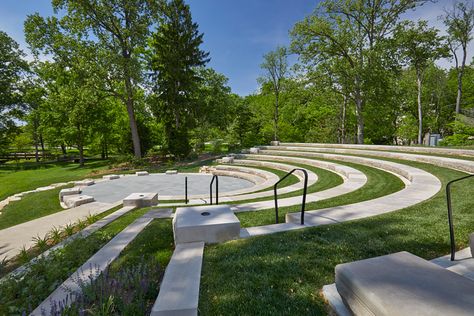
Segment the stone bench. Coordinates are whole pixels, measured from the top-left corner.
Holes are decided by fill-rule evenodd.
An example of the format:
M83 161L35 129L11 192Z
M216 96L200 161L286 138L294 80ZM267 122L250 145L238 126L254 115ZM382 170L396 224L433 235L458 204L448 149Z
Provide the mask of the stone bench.
M140 208L142 207L146 207L153 206L158 204L158 194L156 193L132 193L124 199L123 200L123 206L132 206Z
M94 197L86 195L65 195L67 196L63 196L63 201L65 205L69 208L77 207L84 204L90 203L95 201Z
M146 171L138 171L134 174L136 174L136 176L147 176L150 174Z
M207 243L217 243L239 238L240 232L240 222L228 205L215 205L211 206L202 206L177 208L173 220L173 229L175 244L203 241Z
M73 187L75 188L70 188L62 189L59 193L59 198L62 203L63 201L65 196L73 195L77 195L81 193L81 191L80 187Z
M470 246L471 256L474 257L474 233L473 233L469 235Z
M105 175L104 174L103 179L108 180L112 180L121 178L120 177L120 175L112 174L110 175Z
M415 315L419 316L450 315L473 315L474 309L474 281L470 280L407 252L401 252L393 254L337 265L335 269L336 277L336 288L347 307L356 315Z
M74 184L76 186L90 186L95 184L95 181L90 179L84 179L86 180L75 181Z

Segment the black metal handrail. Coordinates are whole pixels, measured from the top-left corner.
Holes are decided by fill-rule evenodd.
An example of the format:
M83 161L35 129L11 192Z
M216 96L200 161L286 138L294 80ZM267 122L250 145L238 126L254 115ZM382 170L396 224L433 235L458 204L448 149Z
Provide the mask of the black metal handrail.
M274 195L275 209L276 221L277 225L279 223L278 208L277 187L279 183L280 183L285 179L296 171L302 171L304 174L304 186L302 202L301 217L301 225L304 225L304 215L306 199L307 192L308 174L306 170L301 168L295 168L288 173L276 183L275 182L274 189Z
M456 182L472 177L474 177L474 173L469 175L465 176L451 181L447 183L446 188L447 210L448 208L448 219L450 236L451 256L451 261L455 261L455 257L456 247L455 242L454 227L452 213L451 192L451 185Z
M211 206L213 204L213 200L212 187L214 180L216 181L215 190L216 188L216 205L218 205L218 176L214 174L210 184L210 202Z
M185 179L185 204L188 204L189 200L188 202L188 180L187 182L188 178L186 176Z

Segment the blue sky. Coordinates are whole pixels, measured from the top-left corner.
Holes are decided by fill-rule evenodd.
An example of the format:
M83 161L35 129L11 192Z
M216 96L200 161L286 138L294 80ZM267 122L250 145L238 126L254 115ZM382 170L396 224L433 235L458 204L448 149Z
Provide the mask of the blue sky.
M210 52L211 59L210 66L228 77L232 91L241 95L245 95L255 92L258 87L256 79L262 73L259 66L262 61L262 56L279 45L289 45L288 33L296 22L301 20L312 12L319 1L301 0L186 0L191 7L193 18L199 25L200 31L204 33L204 42L203 49ZM0 5L0 29L6 32L18 42L27 51L23 33L23 23L27 15L36 12L44 16L52 15L50 0L1 0ZM452 0L442 0L435 3L429 3L413 12L408 12L405 17L414 20L421 18L428 20L430 24L443 30L443 26L438 17L443 14L443 8L451 6ZM449 67L451 63L447 59L437 63L444 67ZM473 48L471 43L468 61L472 58Z

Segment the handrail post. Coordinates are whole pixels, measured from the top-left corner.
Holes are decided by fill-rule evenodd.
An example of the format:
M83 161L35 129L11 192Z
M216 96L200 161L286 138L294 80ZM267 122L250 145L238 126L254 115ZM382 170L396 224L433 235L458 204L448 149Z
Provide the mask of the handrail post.
M302 169L303 172L305 176L304 183L303 198L301 216L301 225L304 225L304 216L306 199L307 191L308 175L306 170L304 169Z
M187 187L188 182L187 179L188 181L187 175L185 178L185 204L188 204L188 185Z
M213 204L212 187L215 179L216 181L216 205L218 205L218 176L214 174L210 184L210 205L212 205Z
M307 192L308 174L306 170L301 168L295 168L289 172L274 185L274 197L275 209L276 223L278 224L279 222L278 207L277 188L278 184L282 182L285 179L296 171L302 171L304 175L304 185L303 196L301 214L301 225L304 225L304 217L306 198Z
M451 193L451 185L456 182L472 177L474 177L474 173L454 180L449 181L446 186L446 195L447 203L448 215L448 219L450 238L451 262L455 260L456 247L455 242L454 226L452 212Z

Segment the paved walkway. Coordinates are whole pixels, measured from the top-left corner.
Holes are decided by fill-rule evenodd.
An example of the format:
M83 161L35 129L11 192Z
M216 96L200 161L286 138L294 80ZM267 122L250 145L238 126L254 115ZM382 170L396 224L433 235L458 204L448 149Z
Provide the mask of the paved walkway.
M106 203L94 202L86 204L73 208L46 216L24 223L8 228L0 230L0 261L4 258L9 258L19 254L24 245L27 249L35 244L32 238L39 236L43 238L46 234L50 232L53 227L60 227L75 222L79 219L83 219L90 214L99 214L121 204L121 201L114 203Z

